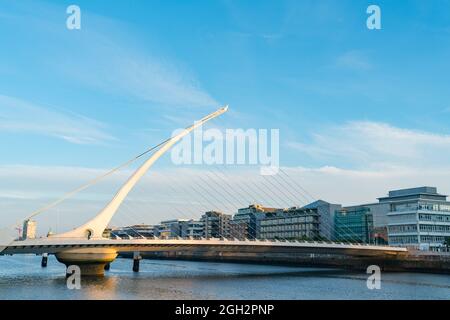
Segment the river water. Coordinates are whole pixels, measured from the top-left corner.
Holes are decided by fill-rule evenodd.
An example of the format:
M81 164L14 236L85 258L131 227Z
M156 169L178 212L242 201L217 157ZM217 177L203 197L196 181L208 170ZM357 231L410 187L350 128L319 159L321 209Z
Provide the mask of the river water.
M450 299L450 275L410 273L381 273L381 289L368 290L366 282L368 276L364 273L353 273L341 270L241 264L194 262L166 260L141 260L141 273L131 272L132 261L127 259L118 259L114 262L104 278L82 278L80 290L66 288L65 267L50 256L47 268L40 268L40 257L32 255L19 255L17 256L0 256L0 299L184 299L368 299Z

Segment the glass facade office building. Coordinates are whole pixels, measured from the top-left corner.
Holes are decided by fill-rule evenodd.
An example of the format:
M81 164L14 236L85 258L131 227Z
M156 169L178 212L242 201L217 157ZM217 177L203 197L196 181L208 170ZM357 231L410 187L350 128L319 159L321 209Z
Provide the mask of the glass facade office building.
M336 241L358 243L373 243L373 216L371 213L370 208L364 207L357 207L350 209L344 209L335 213L335 234L334 238Z

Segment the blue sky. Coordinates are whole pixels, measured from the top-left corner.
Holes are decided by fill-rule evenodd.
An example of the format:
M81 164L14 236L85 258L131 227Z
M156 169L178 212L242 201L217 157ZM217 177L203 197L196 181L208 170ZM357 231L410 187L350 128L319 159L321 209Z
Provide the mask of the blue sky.
M308 1L174 1L4 1L0 1L0 127L2 183L0 190L13 208L21 207L12 194L27 198L27 187L40 188L38 182L30 186L18 172L17 166L42 172L54 168L82 168L100 170L112 167L169 136L173 129L182 127L225 104L230 104L230 113L210 125L225 128L279 128L281 141L281 166L299 169L297 173L317 196L338 202L371 201L387 192L388 188L406 187L412 184L432 184L449 193L450 121L450 1L441 0L355 1L338 0ZM379 4L382 14L382 31L366 29L366 8L371 4ZM76 4L82 9L81 30L67 30L66 25L66 6ZM156 168L167 171L172 165L166 156ZM330 182L347 186L342 193L334 193ZM18 185L13 191L8 185L13 181Z

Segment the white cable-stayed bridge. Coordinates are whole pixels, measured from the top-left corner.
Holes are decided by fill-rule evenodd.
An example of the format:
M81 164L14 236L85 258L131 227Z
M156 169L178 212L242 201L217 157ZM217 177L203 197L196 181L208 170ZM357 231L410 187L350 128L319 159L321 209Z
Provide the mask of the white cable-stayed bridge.
M9 240L4 237L0 240L1 254L54 254L59 261L67 266L78 265L84 275L99 275L103 274L105 266L115 260L119 253L133 252L137 264L141 252L169 252L173 251L192 252L216 252L264 254L326 254L366 258L376 257L378 259L401 256L408 253L408 249L397 247L359 244L337 243L325 241L247 240L228 239L224 237L205 239L161 239L157 238L147 239L143 238L113 239L106 238L102 235L115 214L129 193L157 160L174 145L196 128L226 112L228 107L221 108L198 121L178 134L141 154L136 158L144 156L151 151L156 150L128 179L110 201L95 217L75 229L43 238L19 240ZM123 165L112 170L104 175L73 191L47 206L33 213L30 218L56 205L104 177L120 169ZM271 183L274 189L278 186Z

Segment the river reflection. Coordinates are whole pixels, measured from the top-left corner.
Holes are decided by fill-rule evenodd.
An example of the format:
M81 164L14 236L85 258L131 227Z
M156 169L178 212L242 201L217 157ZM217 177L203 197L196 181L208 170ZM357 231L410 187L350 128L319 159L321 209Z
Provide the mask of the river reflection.
M0 299L183 299L450 299L450 275L403 273L382 273L382 290L369 290L366 285L367 275L363 273L353 273L343 270L256 265L158 260L141 260L141 272L135 273L131 272L132 260L117 259L103 278L83 278L81 290L67 290L64 266L51 257L47 268L40 268L40 257L29 255L21 256L0 256Z

